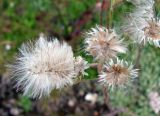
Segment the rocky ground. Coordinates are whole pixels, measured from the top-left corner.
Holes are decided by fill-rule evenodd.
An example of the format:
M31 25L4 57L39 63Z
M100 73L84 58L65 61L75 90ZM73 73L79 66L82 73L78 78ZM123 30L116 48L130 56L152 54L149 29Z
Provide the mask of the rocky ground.
M17 93L15 89L13 89L13 85L10 79L4 76L4 77L0 76L0 116L55 116L84 116L114 116L118 114L118 113L123 111L116 109L114 110L109 107L106 103L103 96L103 92L96 89L95 90L95 86L96 86L94 81L84 83L80 83L76 85L71 88L67 88L66 90L62 90L61 92L53 92L53 94L50 98L41 100L35 100L29 99L26 101L22 99L21 100L20 93ZM32 103L29 105L30 109L28 112L24 106L30 102ZM57 93L56 95L54 94Z

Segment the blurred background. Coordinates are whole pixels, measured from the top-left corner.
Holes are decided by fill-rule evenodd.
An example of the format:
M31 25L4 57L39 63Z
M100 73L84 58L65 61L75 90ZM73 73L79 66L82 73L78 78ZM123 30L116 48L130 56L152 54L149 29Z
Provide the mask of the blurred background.
M104 98L103 89L96 83L97 73L95 69L88 69L89 76L84 77L81 83L78 83L72 87L61 91L61 92L54 91L52 96L47 99L38 100L30 99L22 95L20 91L18 94L14 88L13 90L13 85L8 75L9 73L6 68L6 64L12 63L20 45L29 40L33 40L37 38L41 32L50 37L55 37L61 40L67 41L73 48L75 55L80 55L90 62L92 62L92 57L85 55L83 49L84 49L83 40L84 40L83 33L96 25L111 26L120 32L120 27L124 22L126 14L135 9L131 3L121 0L113 0L113 10L111 18L109 14L110 3L109 0L0 0L0 116L153 116L160 115L154 111L157 109L160 110L160 106L156 105L153 108L151 104L154 100L154 104L160 102L160 53L160 49L148 44L143 48L138 47L137 45L129 45L128 54L120 57L133 62L140 70L139 77L133 85L125 90L120 90L110 91L107 100ZM157 0L155 8L157 16L159 16L160 2ZM130 42L129 37L125 37L125 41ZM112 21L110 24L110 17Z

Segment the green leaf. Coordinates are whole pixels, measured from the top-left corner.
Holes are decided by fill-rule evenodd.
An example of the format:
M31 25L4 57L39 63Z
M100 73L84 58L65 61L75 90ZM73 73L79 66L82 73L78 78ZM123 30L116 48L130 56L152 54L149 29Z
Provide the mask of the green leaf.
M18 105L22 107L25 112L28 112L32 110L32 104L31 100L27 97L23 96L20 96L20 98L18 102Z

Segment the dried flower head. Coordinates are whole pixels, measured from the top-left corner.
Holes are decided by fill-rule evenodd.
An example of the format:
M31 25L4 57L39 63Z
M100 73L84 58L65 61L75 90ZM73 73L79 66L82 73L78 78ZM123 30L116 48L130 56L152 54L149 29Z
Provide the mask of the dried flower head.
M53 88L54 89L60 89L64 87L65 86L74 84L73 83L73 78L75 77L74 64L74 59L72 50L70 46L65 43L60 43L56 38L52 41L47 41L47 37L46 39L43 35L40 35L39 39L35 42L35 44L30 43L26 44L23 44L21 48L19 49L20 53L16 60L15 64L8 66L10 67L12 71L12 75L17 82L16 87L24 91L24 95L26 95L33 98L40 98L44 96L49 96Z
M155 1L153 0L127 0L127 1L132 3L133 4L137 6L138 5L144 5L142 6L147 5L145 6L153 4Z
M91 31L86 33L86 37L85 41L86 45L86 51L90 53L94 58L95 56L95 59L103 62L106 60L110 59L111 58L115 58L117 55L117 53L126 53L127 49L124 45L122 41L123 40L119 40L117 34L113 31L115 30L109 30L104 27L97 26L96 28L92 28Z
M149 42L151 44L153 43L155 46L160 47L160 21L154 19L150 20L148 20L137 18L133 18L130 20L130 24L127 26L123 27L124 31L126 32L133 37L135 41L139 43L143 43L146 44L144 43Z
M160 21L155 19L154 17L155 17L154 7L155 1L153 0L133 0L132 2L134 3L136 7L134 11L129 16L127 19L129 21L125 21L127 22L127 25L125 25L122 27L125 32L126 32L134 38L136 42L140 43L144 43L148 42L155 45L155 46L160 47Z
M104 68L101 75L99 75L99 81L102 85L107 86L112 88L116 86L121 87L123 87L125 84L126 86L129 81L131 77L131 79L133 79L138 76L138 72L137 72L138 70L137 69L133 69L133 65L132 64L128 64L128 62L121 60L118 59L118 57L116 61L114 61L111 59L108 64L107 62L104 66Z
M76 57L74 62L75 64L75 70L76 74L81 75L81 74L84 75L89 75L84 71L89 68L88 62L84 60L81 56L77 56L79 57Z
M142 3L142 1L137 5L135 5L135 8L132 13L130 13L131 16L139 18L149 19L149 20L153 18L155 16L154 9L154 0L147 0L143 1Z
M144 27L143 32L144 30L144 34L149 41L153 43L154 43L155 46L160 47L160 21L151 20L146 22L149 24L145 26L147 27Z

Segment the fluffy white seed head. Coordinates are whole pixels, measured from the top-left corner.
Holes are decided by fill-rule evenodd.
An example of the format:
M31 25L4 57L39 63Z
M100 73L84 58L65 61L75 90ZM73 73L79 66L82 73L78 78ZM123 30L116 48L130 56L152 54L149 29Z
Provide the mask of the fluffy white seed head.
M146 38L149 42L150 43L152 44L152 42L155 46L160 47L160 21L153 20L149 20L148 22L147 20L147 24L145 28L143 29L144 33L144 34Z
M123 30L131 36L135 42L146 44L144 43L148 42L151 44L154 44L155 46L160 47L160 21L155 19L147 20L140 18L130 17L128 21L128 25L123 26Z
M65 43L66 42L61 43L56 39L52 38L54 39L51 41L47 41L47 38L42 35L41 35L37 41L34 44L30 43L21 45L23 46L18 50L20 51L19 55L16 59L16 62L12 65L9 66L12 71L12 75L16 81L17 82L16 87L20 89L24 92L23 94L33 98L40 98L45 96L49 96L52 90L55 89L60 89L64 87L65 86L74 84L73 83L73 79L76 75L74 69L74 58L72 50L70 46Z
M154 2L155 4L154 0L132 0L133 4L135 4L135 8L131 14L129 14L133 17L139 18L143 18L149 20L153 18L154 18L155 15L154 10Z
M104 61L109 59L111 58L115 58L117 55L117 53L126 53L127 49L123 43L123 41L121 40L119 40L118 36L115 32L114 30L109 30L104 27L97 26L97 27L91 29L91 31L87 32L86 35L85 44L86 42L86 51L90 53L95 59L101 62L105 62Z
M135 41L136 42L140 43L144 43L149 42L150 44L154 44L155 46L160 47L160 21L155 19L155 14L154 7L155 1L153 0L134 0L130 1L134 4L135 4L135 10L130 14L129 15L126 22L128 23L121 28L130 35Z
M79 57L76 57L74 62L75 66L75 73L79 75L77 76L82 75L89 75L84 71L89 68L88 62L84 60L81 56L77 56Z
M155 1L156 0L127 0L127 1L132 3L133 4L137 6L140 5L146 6L153 5Z
M107 86L112 88L117 87L125 87L125 85L127 85L131 78L132 79L133 79L138 76L138 72L137 72L138 70L137 69L133 69L133 65L128 63L128 62L121 60L119 60L118 57L116 61L114 61L111 59L108 63L104 64L104 68L102 72L99 76L99 81L102 85Z

